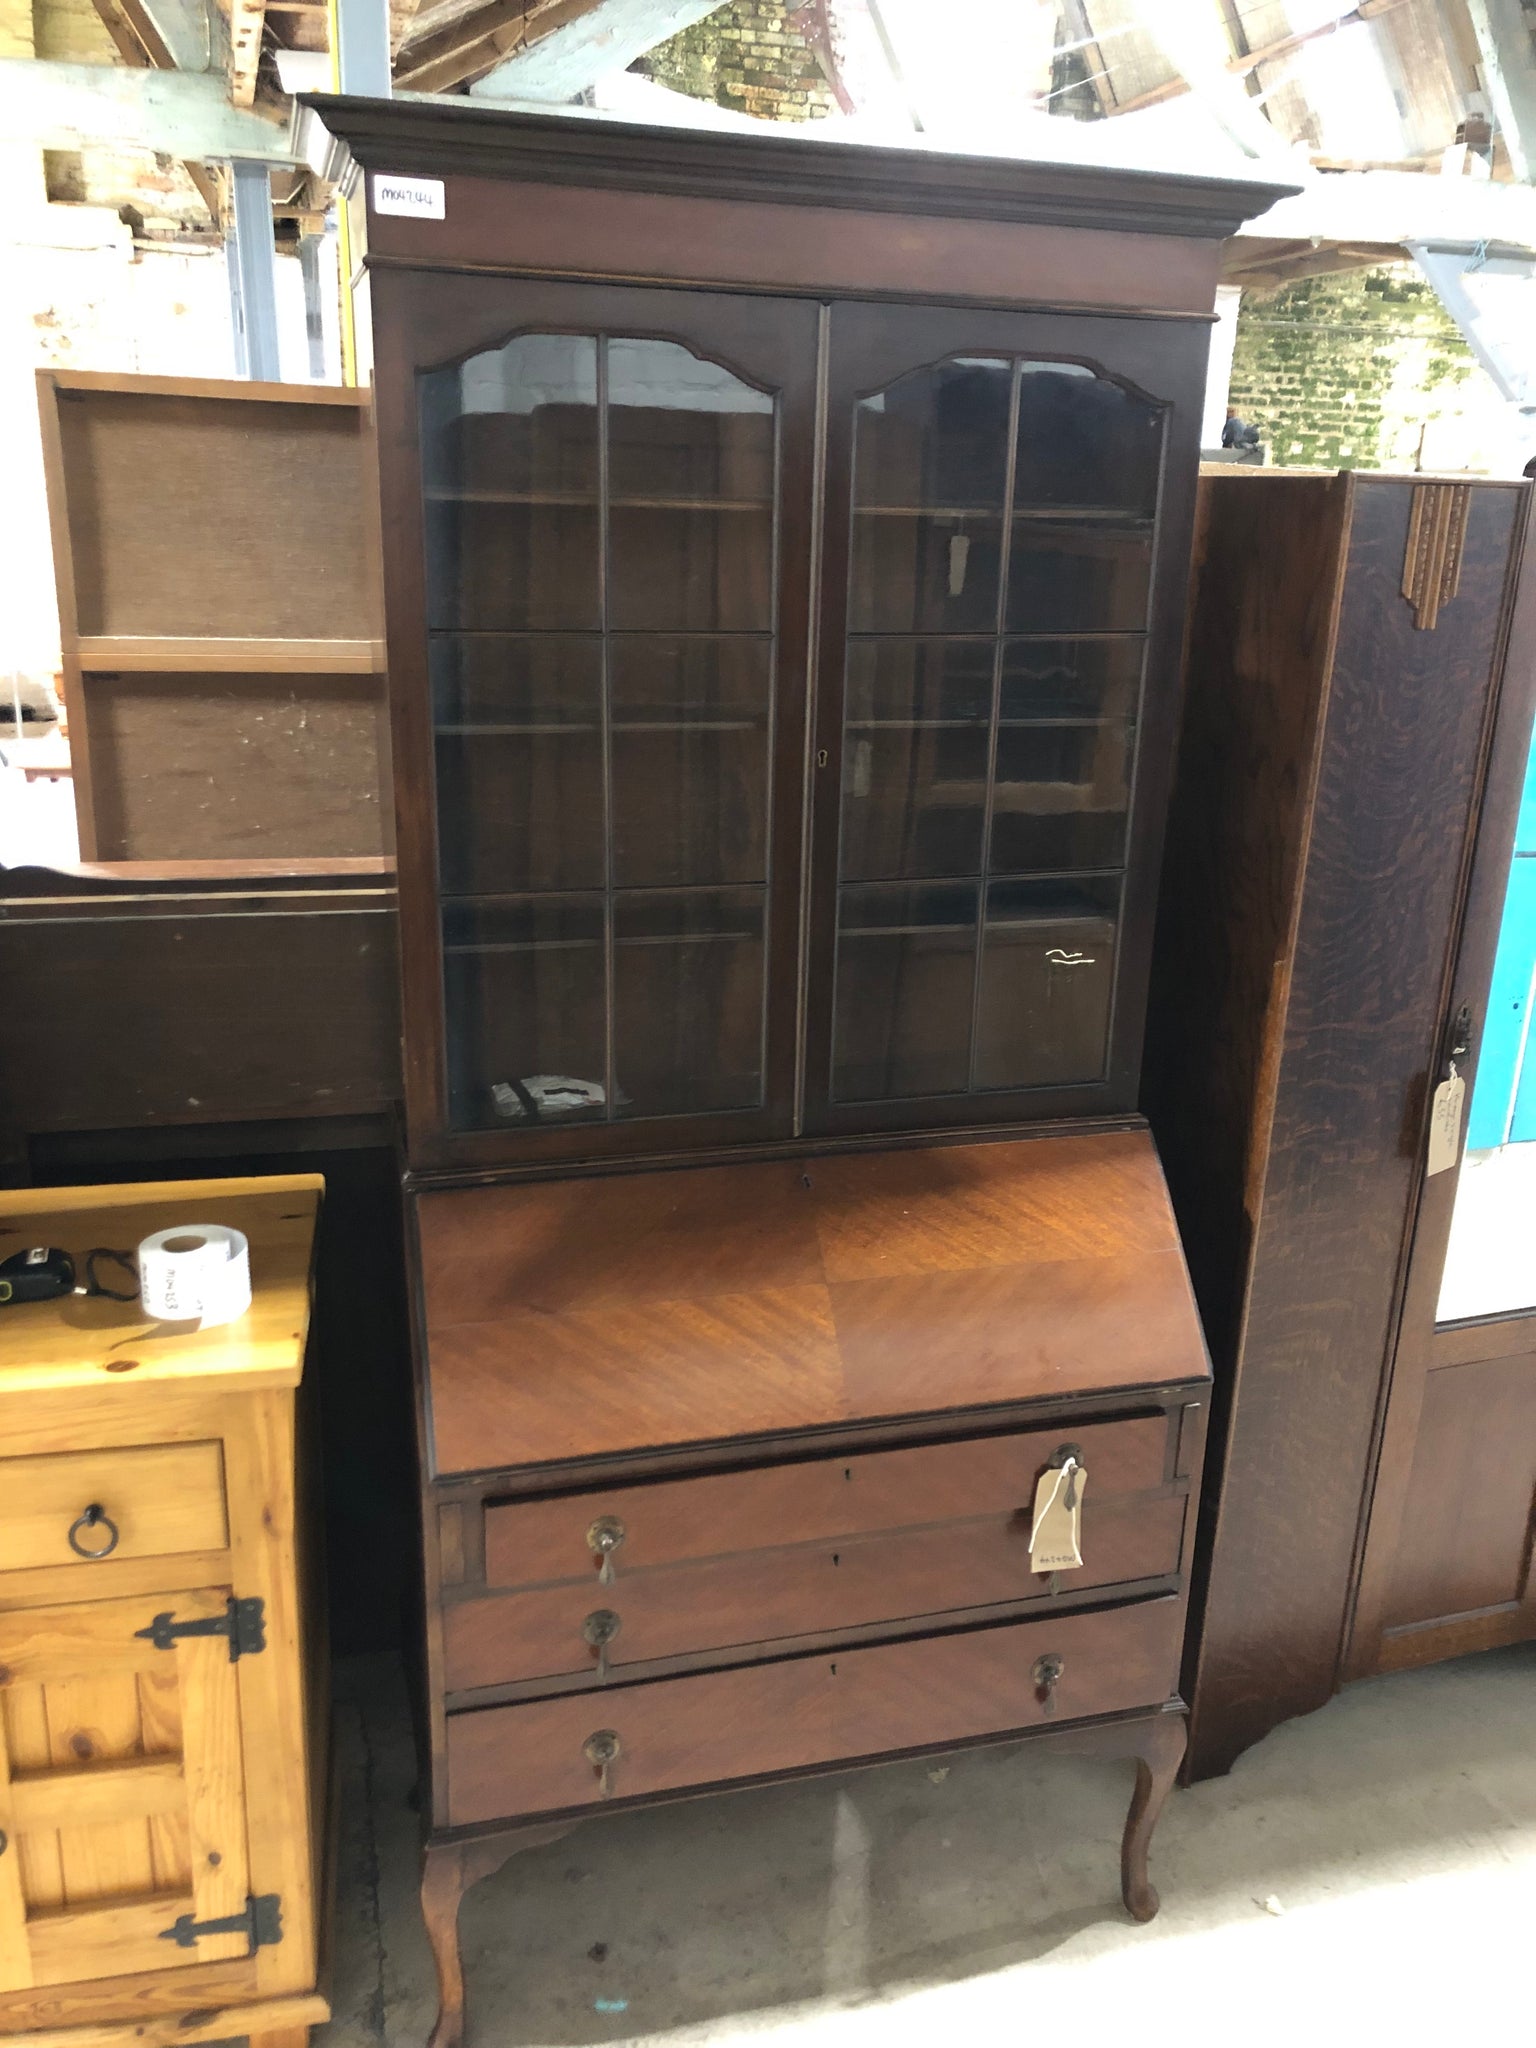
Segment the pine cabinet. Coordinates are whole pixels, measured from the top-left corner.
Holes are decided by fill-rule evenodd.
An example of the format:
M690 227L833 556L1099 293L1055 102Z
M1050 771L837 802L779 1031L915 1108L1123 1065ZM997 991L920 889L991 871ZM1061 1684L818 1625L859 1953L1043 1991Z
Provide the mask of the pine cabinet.
M15 1192L0 1194L0 1241L10 1250L41 1242L70 1251L80 1269L91 1246L131 1247L153 1231L201 1216L242 1228L251 1243L255 1301L245 1317L213 1331L149 1323L138 1303L77 1297L9 1305L0 1316L0 1997L0 2035L61 2048L210 2041L248 2034L256 2048L299 2048L330 2010L318 1983L319 1811L327 1719L316 1619L302 1589L305 1536L297 1479L295 1403L307 1326L318 1176Z

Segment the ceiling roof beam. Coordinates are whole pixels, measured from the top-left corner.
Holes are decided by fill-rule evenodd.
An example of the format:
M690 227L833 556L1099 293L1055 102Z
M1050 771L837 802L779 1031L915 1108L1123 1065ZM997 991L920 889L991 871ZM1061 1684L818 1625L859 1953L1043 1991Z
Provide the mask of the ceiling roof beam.
M504 53L520 49L540 31L540 25L566 19L596 4L596 0L493 0L490 6L479 6L441 27L408 43L395 59L394 82L397 90L428 93L449 90L493 66Z
M166 71L179 69L196 74L224 70L228 54L228 32L224 17L211 0L94 0L96 10L124 61L131 67ZM223 213L217 180L204 163L192 158L183 166L217 227Z
M291 120L274 121L230 104L226 80L220 75L0 57L0 131L10 140L50 149L79 149L95 145L145 148L196 161L247 158L273 164L291 164L305 159Z
M1230 57L1225 64L1225 70L1236 76L1246 75L1264 64L1280 60L1312 42L1338 32L1341 28L1372 19L1402 4L1404 0L1359 0L1359 4L1335 19L1307 30L1295 32ZM1179 75L1138 95L1119 102L1111 111L1119 114L1127 114L1180 96L1194 89L1189 78Z
M1467 10L1478 42L1485 86L1517 180L1536 183L1536 16L1518 0L1467 0Z
M476 97L567 102L580 98L603 75L624 70L651 49L719 9L723 0L596 0L557 24L551 21L526 47L505 58L470 86Z
M231 100L236 107L251 107L254 103L265 27L265 0L228 0L230 44L229 80Z

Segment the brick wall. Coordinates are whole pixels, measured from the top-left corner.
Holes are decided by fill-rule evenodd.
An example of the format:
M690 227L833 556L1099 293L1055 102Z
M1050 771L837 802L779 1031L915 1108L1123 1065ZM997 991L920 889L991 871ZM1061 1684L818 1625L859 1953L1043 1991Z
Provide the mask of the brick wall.
M1260 425L1276 465L1293 467L1479 469L1495 465L1510 429L1507 408L1431 287L1414 265L1403 263L1305 280L1275 295L1245 297L1239 314L1230 401L1245 419Z
M732 0L729 4L651 51L634 67L668 88L767 120L800 121L822 118L834 104L817 57L801 31L791 21L792 10L780 0Z

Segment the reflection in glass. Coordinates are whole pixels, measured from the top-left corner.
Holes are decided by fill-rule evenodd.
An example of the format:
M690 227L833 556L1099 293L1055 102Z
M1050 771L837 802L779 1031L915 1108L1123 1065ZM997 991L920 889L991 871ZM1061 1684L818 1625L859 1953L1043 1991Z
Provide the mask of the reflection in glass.
M1088 508L1152 516L1156 506L1162 447L1162 412L1159 406L1077 364L1028 362L1021 365L1014 500L1016 508Z
M997 882L988 887L983 929L974 1086L983 1088L1086 1082L1100 1078L1104 1062L1113 974L1119 882L1085 878L1075 883Z
M968 1087L968 1022L972 1005L978 896L974 883L850 886L842 891L835 992L834 1093L837 1099L875 1100L957 1092Z
M756 1107L762 1100L768 832L773 695L777 419L774 398L671 341L524 335L419 381L451 1123L457 1128L500 1128Z
M1114 868L1123 860L1129 795L1127 780L1128 728L1122 721L1090 724L1009 725L997 733L989 871L1003 875L1048 870Z
M840 890L833 1098L844 1101L1091 1082L1104 1074L1161 468L1163 408L1078 364L960 357L921 369L857 403L841 795Z
M757 889L647 894L618 897L615 915L615 1034L618 1047L618 1114L627 1115L690 1114L755 1106L761 1093L765 891Z
M599 575L597 343L589 337L527 336L420 380L429 627L486 630L590 628L598 624Z
M613 861L615 885L621 888L716 882L758 883L767 880L767 748L771 703L771 642L766 639L623 635L610 642Z
M450 1025L447 1040L450 1119L458 1129L587 1120L606 1114L603 902L601 896L569 897L549 895L520 899L443 903L445 1001Z
M1012 366L1004 361L958 359L919 371L859 403L855 417L855 475L849 625L853 632L994 631L1002 540Z

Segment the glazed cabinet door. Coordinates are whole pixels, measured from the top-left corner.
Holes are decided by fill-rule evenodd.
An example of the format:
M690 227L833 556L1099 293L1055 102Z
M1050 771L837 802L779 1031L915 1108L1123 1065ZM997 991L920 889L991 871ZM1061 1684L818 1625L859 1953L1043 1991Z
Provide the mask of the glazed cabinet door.
M817 308L774 300L481 278L400 277L379 276L379 404L386 504L390 671L395 699L410 1137L419 1164L658 1152L786 1132L792 1117Z
M201 1932L207 1922L240 1921L250 1896L238 1673L227 1638L217 1634L177 1635L165 1649L153 1641L154 1600L143 1597L0 1613L0 1994L248 1957L253 1943L244 1931ZM173 1619L179 1624L216 1621L227 1612L225 1590L176 1593Z
M809 1127L842 1130L1009 1120L1134 1106L1152 910L1165 807L1206 338L1204 325L849 305L832 309L826 544L816 742L814 889L805 1103Z

